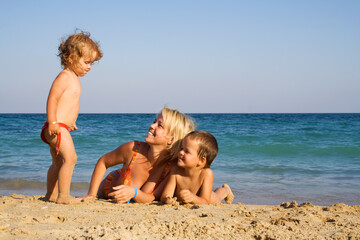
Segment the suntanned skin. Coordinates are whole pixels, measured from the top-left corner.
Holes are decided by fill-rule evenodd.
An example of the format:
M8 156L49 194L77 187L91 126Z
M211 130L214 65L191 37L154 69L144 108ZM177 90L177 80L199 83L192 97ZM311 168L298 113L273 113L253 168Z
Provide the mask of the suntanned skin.
M168 154L167 150L167 146L172 143L172 138L164 127L164 122L161 113L154 122L154 123L150 125L149 130L144 142L141 143L139 151L135 159L131 172L131 186L124 185L120 185L120 177L115 177L112 181L110 187L111 191L110 192L109 197L114 199L118 203L124 203L133 198L135 192L134 187L138 187L138 195L133 199L137 202L152 202L155 196L151 193L147 193L152 191L155 185L149 185L146 191L141 188L151 175L152 179L156 178L155 181L159 179L162 171L167 163L160 161ZM129 166L134 150L135 142L129 142L122 145L116 149L102 156L98 161L95 167L87 196L80 198L83 200L94 198L97 196L101 198L104 197L104 182L103 178L107 169L108 168L119 164L123 164L123 168L127 168Z
M213 204L221 202L222 199L225 199L226 203L231 203L234 197L230 187L226 184L212 192L213 182L213 171L209 168L205 168L206 162L205 158L198 157L198 151L199 143L195 140L185 138L182 143L182 149L179 153L177 164L177 166L174 166L162 193L160 199L163 202L167 204L178 204L178 202L198 204Z
M131 172L131 185L121 185L120 176L114 177L110 184L110 193L107 197L104 191L105 181L104 176L108 168L119 164L123 164L123 169L127 169L129 165L135 149L135 142L129 142L122 145L116 149L102 156L98 161L94 169L92 176L88 193L86 196L79 198L83 201L97 197L102 198L108 197L113 199L118 203L124 203L132 199L136 202L141 203L147 203L160 199L161 194L169 178L169 173L166 175L164 180L156 186L167 163L163 161L164 157L168 154L167 148L172 142L172 138L164 127L161 113L154 122L150 125L149 130L144 142L142 142L133 164ZM225 194L216 194L218 189L211 193L211 202L214 203L222 200L227 191L221 191ZM172 161L169 171L176 166L176 161ZM137 196L134 199L135 191L134 187L138 188Z
M168 204L174 204L176 199L172 198L175 196L180 201L185 203L202 204L209 204L211 201L211 197L213 182L213 171L209 168L205 168L206 162L205 158L198 157L198 151L199 143L195 140L189 138L185 138L182 143L182 149L179 154L177 165L178 165L173 171L166 186L161 196L161 201Z
M47 192L45 196L45 200L54 201L63 204L69 204L79 202L79 200L70 196L70 187L73 171L77 158L72 138L69 132L77 129L75 122L78 116L80 104L81 86L79 76L84 76L87 72L91 70L92 59L95 59L96 53L94 53L90 57L81 57L78 62L64 69L55 79L50 90L47 102L47 120L49 127L44 132L46 140L49 142L50 151L52 158L52 164L48 170L47 181ZM59 132L61 135L61 142L59 154L56 154L56 144ZM59 127L60 122L65 124L69 127L69 131Z

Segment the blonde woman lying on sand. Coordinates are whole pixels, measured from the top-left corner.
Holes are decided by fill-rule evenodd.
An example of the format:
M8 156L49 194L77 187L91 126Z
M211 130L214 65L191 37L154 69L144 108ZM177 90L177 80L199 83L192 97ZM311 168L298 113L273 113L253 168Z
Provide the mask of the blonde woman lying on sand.
M147 203L159 199L170 171L176 164L177 155L181 147L181 141L189 132L193 131L195 127L192 119L176 110L164 107L151 126L144 142L131 141L120 146L116 149L102 156L98 161L95 167L87 196L83 197L84 200L97 197L102 198L112 198L118 203L125 203L131 200L142 203ZM119 164L123 164L122 168L111 172L103 181L102 179L108 168ZM228 191L227 189L221 189L218 195L213 196L214 203L224 198Z

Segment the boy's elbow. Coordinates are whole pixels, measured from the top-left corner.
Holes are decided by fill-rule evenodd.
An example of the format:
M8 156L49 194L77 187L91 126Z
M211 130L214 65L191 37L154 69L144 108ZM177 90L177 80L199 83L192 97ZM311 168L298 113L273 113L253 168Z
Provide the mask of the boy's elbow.
M211 204L211 199L209 198L200 197L199 201L200 199L200 203L198 204Z
M201 204L205 205L210 204L210 200L208 200L204 198L198 198L198 200L191 202L194 204Z

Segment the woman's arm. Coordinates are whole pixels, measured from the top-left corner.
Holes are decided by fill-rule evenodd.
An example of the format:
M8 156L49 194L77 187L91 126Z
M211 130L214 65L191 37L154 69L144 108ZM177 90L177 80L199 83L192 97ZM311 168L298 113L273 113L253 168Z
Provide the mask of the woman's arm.
M120 146L116 149L102 156L98 161L94 169L91 180L89 190L87 196L83 197L83 199L96 197L99 187L105 174L107 169L118 164L122 164L126 161L126 157L129 153L129 150L131 155L131 150L134 145L134 142L129 142Z
M125 185L120 185L112 188L114 191L109 194L109 197L113 198L117 203L125 203L132 199L136 202L141 203L148 203L152 202L155 198L154 194L143 192L142 190L138 189L137 188L137 192L134 187Z
M138 192L137 197L133 198L134 201L138 203L149 203L154 201L155 199L155 197L153 193L147 193L142 190L138 190Z
M169 173L160 183L157 187L156 182L160 180L158 179L154 180L156 179L149 180L140 188L138 189L137 196L134 198L135 191L133 187L122 185L115 187L112 188L116 191L114 191L109 194L109 197L113 198L118 203L124 203L132 199L136 202L139 203L149 203L160 198L160 196L167 182L170 175Z
M176 176L177 175L174 174L170 175L169 179L165 186L160 198L161 202L169 204L173 204L175 202L171 201L169 203L169 199L172 199L174 196L175 191L176 187Z
M138 189L137 196L133 198L135 191L129 187L118 187L112 189L116 190L108 196L114 198L116 202L121 203L126 202L131 199L138 203L149 203L155 200L159 200L162 192L173 168L177 164L171 164L169 169L167 166L167 162L166 164L155 167L157 168L152 170L149 177L145 183ZM166 172L163 178L162 174L165 170Z

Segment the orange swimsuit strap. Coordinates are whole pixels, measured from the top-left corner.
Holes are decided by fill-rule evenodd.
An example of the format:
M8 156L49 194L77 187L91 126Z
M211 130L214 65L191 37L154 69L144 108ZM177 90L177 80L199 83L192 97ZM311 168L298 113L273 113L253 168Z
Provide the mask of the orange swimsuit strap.
M47 122L45 122L43 127L42 128L41 134L40 136L42 140L43 141L48 144L50 143L46 140L44 133L45 129L49 127L49 123ZM56 151L56 156L58 156L60 150L61 138L61 132L59 132L58 136L57 134ZM59 122L59 126L64 128L68 130L69 132L69 128L66 124Z
M131 184L131 169L133 165L135 159L140 147L141 142L136 142L135 150L132 157L131 161L127 169L118 169L114 171L111 172L105 179L104 191L107 196L110 192L110 184L114 177L120 175L120 184L122 184L130 186Z
M141 142L137 142L136 145L135 150L130 163L127 169L121 169L120 172L121 170L120 180L121 184L127 185L130 186L131 184L131 170L134 163L134 161L139 150Z

